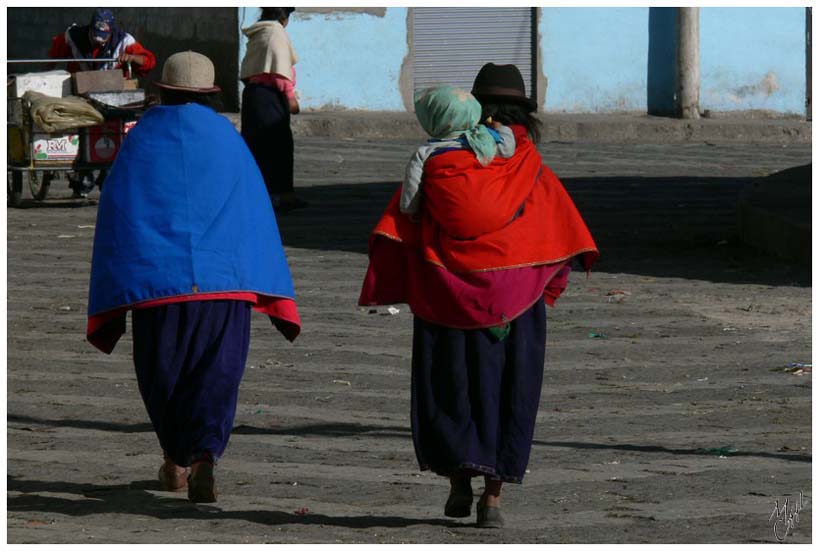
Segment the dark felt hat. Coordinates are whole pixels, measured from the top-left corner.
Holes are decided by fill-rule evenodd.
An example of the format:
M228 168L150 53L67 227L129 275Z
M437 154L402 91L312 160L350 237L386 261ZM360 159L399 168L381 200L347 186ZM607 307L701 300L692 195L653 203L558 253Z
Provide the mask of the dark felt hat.
M535 111L538 107L533 99L527 97L523 78L518 68L514 65L498 65L491 63L486 63L476 75L471 93L482 103L514 103L525 107L530 111Z

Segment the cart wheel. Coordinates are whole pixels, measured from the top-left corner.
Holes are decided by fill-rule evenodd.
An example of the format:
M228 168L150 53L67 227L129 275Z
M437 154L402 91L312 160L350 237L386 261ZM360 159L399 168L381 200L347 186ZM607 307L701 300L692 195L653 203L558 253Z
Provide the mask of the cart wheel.
M22 188L23 190L22 176L23 176L21 171L8 171L7 186L7 205L13 207L19 207L22 202Z
M51 182L54 177L54 173L50 171L44 172L40 175L35 171L31 171L29 174L29 185L32 196L35 200L41 201L46 199L50 186Z

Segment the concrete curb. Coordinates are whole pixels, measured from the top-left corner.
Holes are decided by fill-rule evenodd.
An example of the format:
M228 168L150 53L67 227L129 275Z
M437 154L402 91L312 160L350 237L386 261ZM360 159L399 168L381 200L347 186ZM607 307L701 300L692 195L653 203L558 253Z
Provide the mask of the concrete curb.
M600 114L561 115L542 114L538 116L544 123L542 141L549 142L593 143L737 143L760 144L811 144L811 122L797 119L760 119L741 117L723 117L715 119L685 120L649 116L644 114ZM295 137L323 137L331 139L352 138L369 140L388 139L425 139L425 136L412 113L339 111L341 112L307 112L294 116L291 123ZM239 129L239 113L224 113L229 118Z

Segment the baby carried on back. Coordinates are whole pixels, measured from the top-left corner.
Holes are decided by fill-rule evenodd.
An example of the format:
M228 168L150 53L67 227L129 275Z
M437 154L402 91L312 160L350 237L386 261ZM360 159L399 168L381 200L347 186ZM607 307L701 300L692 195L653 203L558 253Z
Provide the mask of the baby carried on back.
M492 123L492 128L480 123L482 109L480 103L468 92L452 87L436 87L419 91L414 100L416 116L424 129L432 138L415 152L407 166L399 204L401 212L407 214L414 214L418 212L421 201L421 183L425 163L430 156L447 150L458 149L466 149L473 152L482 166L488 166L496 155L508 159L514 154L516 145L512 130L508 127L496 122Z

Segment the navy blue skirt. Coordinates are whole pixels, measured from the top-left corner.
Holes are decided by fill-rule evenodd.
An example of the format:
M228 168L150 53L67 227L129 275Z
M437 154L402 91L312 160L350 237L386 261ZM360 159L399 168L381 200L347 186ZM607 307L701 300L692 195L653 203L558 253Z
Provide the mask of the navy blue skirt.
M251 303L229 300L182 302L133 311L133 356L140 392L163 451L177 465L188 466L195 460L209 456L214 462L223 454L229 439L235 415L239 388L249 350Z
M546 310L543 301L539 301L511 323L511 331L504 340L498 341L486 330L459 330L429 323L415 317L414 324L412 364L411 417L415 450L420 467L447 477L460 474L481 475L507 482L521 483L528 463L542 386L546 341Z
M294 150L294 142L290 122L290 114L288 102L284 95L274 88L259 84L249 84L244 87L242 98L241 119L241 134L255 159L263 176L269 194L293 192Z

